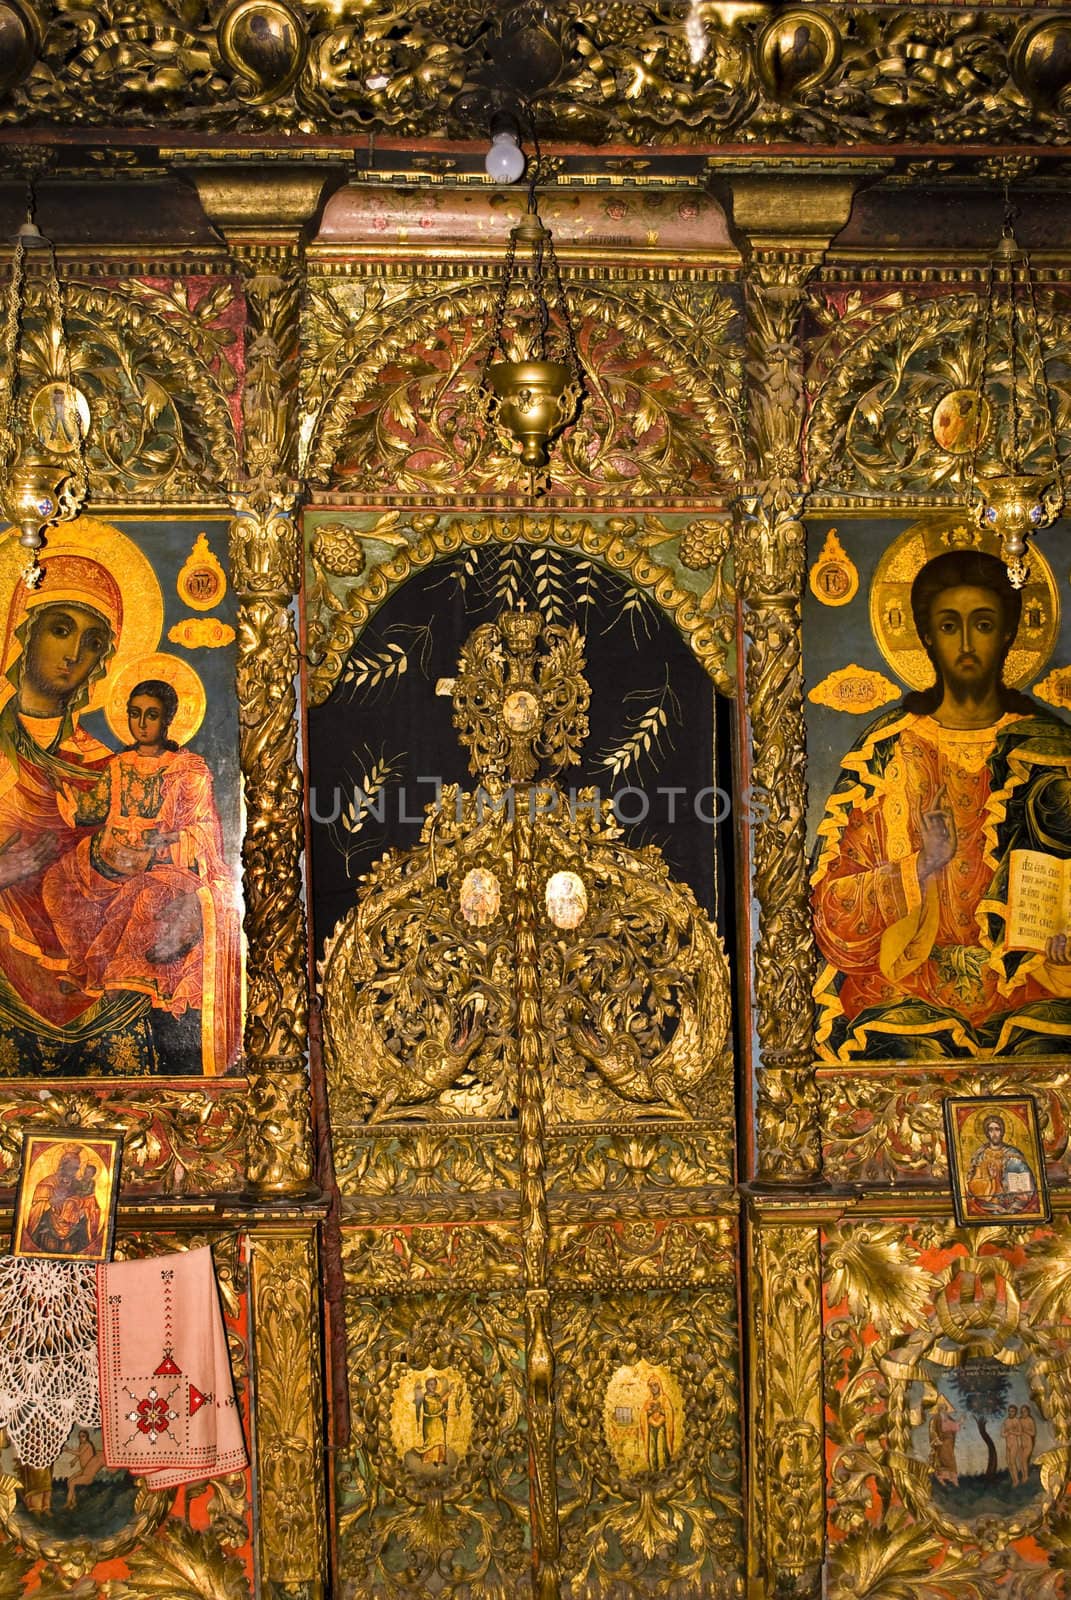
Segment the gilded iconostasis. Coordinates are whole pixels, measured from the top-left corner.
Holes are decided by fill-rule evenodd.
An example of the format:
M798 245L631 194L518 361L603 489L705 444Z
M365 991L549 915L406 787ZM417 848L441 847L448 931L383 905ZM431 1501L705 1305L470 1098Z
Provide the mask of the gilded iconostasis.
M1063 1600L1071 1470L1071 1260L1067 1171L1071 1037L1071 551L1068 541L1071 16L1054 5L486 5L213 0L72 8L55 0L0 0L0 849L0 1165L11 1250L0 1257L0 1600L515 1600Z

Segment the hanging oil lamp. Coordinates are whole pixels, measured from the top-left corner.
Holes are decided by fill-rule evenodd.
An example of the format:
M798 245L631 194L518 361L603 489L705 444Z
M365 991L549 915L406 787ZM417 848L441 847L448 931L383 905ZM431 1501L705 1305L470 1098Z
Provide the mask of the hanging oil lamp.
M1063 506L1063 482L1039 329L1031 268L1027 253L1019 247L1007 212L1001 240L989 264L980 340L979 409L968 471L968 494L981 525L1000 539L1001 554L1013 586L1021 589L1029 574L1027 539L1031 533L1053 522ZM989 403L998 419L999 459L979 469L978 456L983 434L980 417ZM998 385L1007 389L1007 403L998 410L995 392Z
M28 587L35 588L43 575L36 555L44 544L46 527L76 516L84 501L87 488L85 442L91 418L87 397L72 384L62 296L53 246L35 224L33 189L29 186L27 217L16 233L4 326L3 369L0 373L0 510L20 531L19 543L30 553L21 577ZM53 330L54 374L29 397L23 394L22 345L27 304L25 263L28 252L46 251L45 312Z
M480 375L481 409L511 454L527 468L533 485L536 472L546 468L553 443L578 415L583 393L583 377L574 332L551 233L539 216L536 193L541 158L537 147L530 167L526 215L510 233L501 285L493 310L491 334ZM508 344L504 332L511 294L529 326L523 332L519 318Z

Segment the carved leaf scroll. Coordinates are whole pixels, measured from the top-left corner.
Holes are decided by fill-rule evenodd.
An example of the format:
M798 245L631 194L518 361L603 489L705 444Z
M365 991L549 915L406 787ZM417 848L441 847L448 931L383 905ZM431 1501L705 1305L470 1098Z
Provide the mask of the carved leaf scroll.
M232 316L233 286L226 281L199 295L191 281L167 286L149 281L112 287L74 283L66 285L65 318L72 381L86 393L93 420L86 451L91 498L115 502L202 499L233 475L236 461L235 428L228 404L236 381L230 358L236 338ZM57 328L46 319L42 295L35 286L29 293L20 382L20 402L26 406L39 385L64 378Z
M495 285L475 273L468 282L443 284L414 274L402 297L396 284L324 285L314 289L308 319L311 337L308 401L315 418L307 465L313 481L384 495L428 497L518 490L517 465L477 424L477 387ZM736 305L728 294L694 282L591 282L584 278L567 283L586 381L581 418L556 445L553 496L641 499L669 495L710 499L740 475L741 448L734 408L739 395L740 351L735 339Z
M979 330L983 304L977 295L928 293L880 315L880 306L857 310L857 336L844 348L843 307L831 302L823 317L828 324L837 323L815 349L815 367L821 372L827 342L835 364L825 373L815 398L807 434L808 470L812 488L871 495L917 493L962 498L971 467L971 453L942 450L934 436L933 414L943 396L978 387L983 369ZM1066 375L1071 348L1063 293L1038 294L1038 324L1061 459L1071 445L1071 382ZM1041 374L1020 368L1018 387L1027 465L1052 466L1045 447L1048 421L1038 404ZM998 413L1006 409L1010 398L1007 318L996 308L985 371L989 401ZM997 469L1008 444L1006 430L991 428L980 440L977 462L979 475Z

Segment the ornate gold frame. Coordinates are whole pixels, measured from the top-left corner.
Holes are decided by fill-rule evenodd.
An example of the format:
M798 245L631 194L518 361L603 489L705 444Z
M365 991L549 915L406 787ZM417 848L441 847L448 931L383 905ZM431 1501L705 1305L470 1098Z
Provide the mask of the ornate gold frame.
M322 1449L316 1228L325 1208L313 1192L305 929L300 877L304 833L297 702L302 436L322 485L315 513L347 522L373 555L367 572L316 572L324 619L309 682L319 696L374 608L418 567L463 547L496 541L579 549L650 589L723 693L732 693L740 657L753 786L766 813L741 848L760 914L752 984L757 1034L754 1182L744 1202L750 1296L751 1586L755 1596L816 1595L826 1554L821 1375L831 1339L820 1290L843 1291L846 1325L870 1315L884 1336L917 1326L923 1247L942 1239L944 1195L902 1188L906 1179L941 1180L940 1091L971 1086L970 1068L953 1062L922 1085L866 1068L852 1080L813 1062L811 988L814 963L802 822L806 793L800 605L805 577L803 514L864 508L901 514L949 504L921 471L891 488L887 461L849 485L836 479L837 431L887 336L901 337L921 289L937 340L967 325L981 266L963 253L937 266L891 251L894 267L828 251L860 188L893 166L894 155L847 157L706 156L705 179L726 201L742 263L673 263L652 254L648 270L568 257L587 309L643 299L648 321L743 286L743 354L716 338L723 397L750 396L748 434L723 450L718 496L690 497L672 463L623 509L620 495L535 513L510 487L489 488L479 507L457 511L458 483L360 495L335 475L337 419L360 387L353 368L368 351L397 352L406 330L426 332L446 305L479 311L491 271L469 251L416 252L405 262L375 260L370 246L305 255L302 241L326 186L339 178L330 48L355 44L317 23L297 85L254 105L219 62L209 31L122 20L108 39L37 29L24 0L0 0L23 45L7 68L16 80L38 56L38 98L19 81L0 118L73 115L73 93L93 120L119 115L135 131L148 115L135 81L141 51L164 50L182 81L207 97L201 124L225 132L285 125L299 105L326 145L267 164L232 150L175 152L226 243L198 252L64 252L76 328L95 322L128 342L135 375L161 352L173 371L157 419L206 413L213 460L133 482L99 464L90 485L93 509L141 514L205 506L231 515L231 575L239 600L241 760L247 807L248 1078L117 1095L103 1085L48 1085L44 1102L22 1086L0 1114L0 1159L17 1123L124 1122L134 1143L168 1139L151 1169L157 1188L126 1211L161 1236L179 1213L207 1221L217 1207L251 1236L252 1335L258 1396L259 1553L264 1593L317 1595L327 1566L326 1507L314 1484ZM550 1437L552 1353L545 1346L547 1300L518 1295L518 1234L501 1194L511 1186L512 1134L492 1124L466 1149L448 1129L397 1131L398 1155L377 1165L371 1134L350 1128L340 1143L346 1282L363 1298L350 1323L371 1340L382 1295L428 1319L455 1287L498 1293L533 1352L531 1400L541 1448ZM636 1146L610 1124L585 1130L585 1144L551 1133L546 1158L547 1284L533 1295L562 1297L573 1350L584 1294L614 1292L628 1311L652 1295L708 1294L709 1326L727 1317L739 1209L718 1128L682 1126L669 1153ZM877 136L905 133L890 83L928 96L905 141L933 136L951 99L959 148L1000 137L1045 146L1061 123L1031 73L1029 40L1063 22L994 10L969 34L954 7L823 10L823 86L847 72ZM771 34L761 69L752 50L763 23L725 21L708 15L716 73L692 120L653 123L645 95L612 110L620 137L692 140L695 127L759 139L770 126L805 141L830 128L845 148L859 135L773 70ZM449 1171L463 1196L420 1195L418 1214L450 1240L464 1222L479 1245L459 1277L446 1245L425 1276L396 1277L396 1248L414 1199L410 1170ZM219 377L218 316L241 291L249 339L240 431L229 424L236 386ZM1028 1282L1054 1319L1068 1316L1064 1248L1056 1238L1024 1240ZM314 302L300 325L303 287L321 295L341 282L368 295L364 344L337 339ZM1065 1157L1066 1061L1032 1062L1053 1161ZM1013 80L993 90L973 76L969 50L977 35L1011 55ZM678 337L663 350L666 371L693 395L711 376ZM439 89L424 105L392 109L394 131L441 131L446 114ZM219 298L211 316L149 280L208 278ZM665 19L625 23L622 57L646 64ZM537 1533L550 1562L559 1530L546 1476L537 1483ZM863 1569L873 1546L858 1529L834 1553L839 1574ZM217 1175L248 1187L242 1200L209 1195L207 1142ZM354 113L353 127L388 114L390 82ZM838 1516L859 1508L835 1471L828 1494ZM806 464L801 418L817 399L812 460ZM948 56L939 60L915 27L945 30ZM829 300L821 351L802 329ZM907 1116L918 1140L906 1151L887 1136ZM1027 1068L1004 1065L993 1085L1021 1088ZM715 91L725 76L753 96L747 106ZM1066 267L1045 272L1042 297L1067 286ZM831 288L853 293L851 317L838 317ZM850 1201L829 1195L822 1178L854 1185ZM782 214L786 181L800 202L790 224ZM596 10L579 8L575 25L598 32ZM625 1212L632 1236L622 1244L609 1226ZM116 415L130 418L136 393L122 391ZM171 1530L168 1547L178 1560L187 1535ZM131 1582L151 1570L151 1540ZM133 97L118 114L115 83ZM731 535L717 515L731 501ZM705 525L686 547L687 522ZM837 1398L837 1428L852 1418Z

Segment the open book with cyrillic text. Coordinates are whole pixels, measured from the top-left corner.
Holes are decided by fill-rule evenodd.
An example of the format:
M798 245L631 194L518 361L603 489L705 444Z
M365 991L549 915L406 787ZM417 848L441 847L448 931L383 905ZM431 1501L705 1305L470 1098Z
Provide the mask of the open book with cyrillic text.
M1063 859L1046 853L1024 849L1012 850L1010 857L1008 906L1005 947L1010 950L1045 952L1051 939L1060 935L1071 935L1071 858Z

